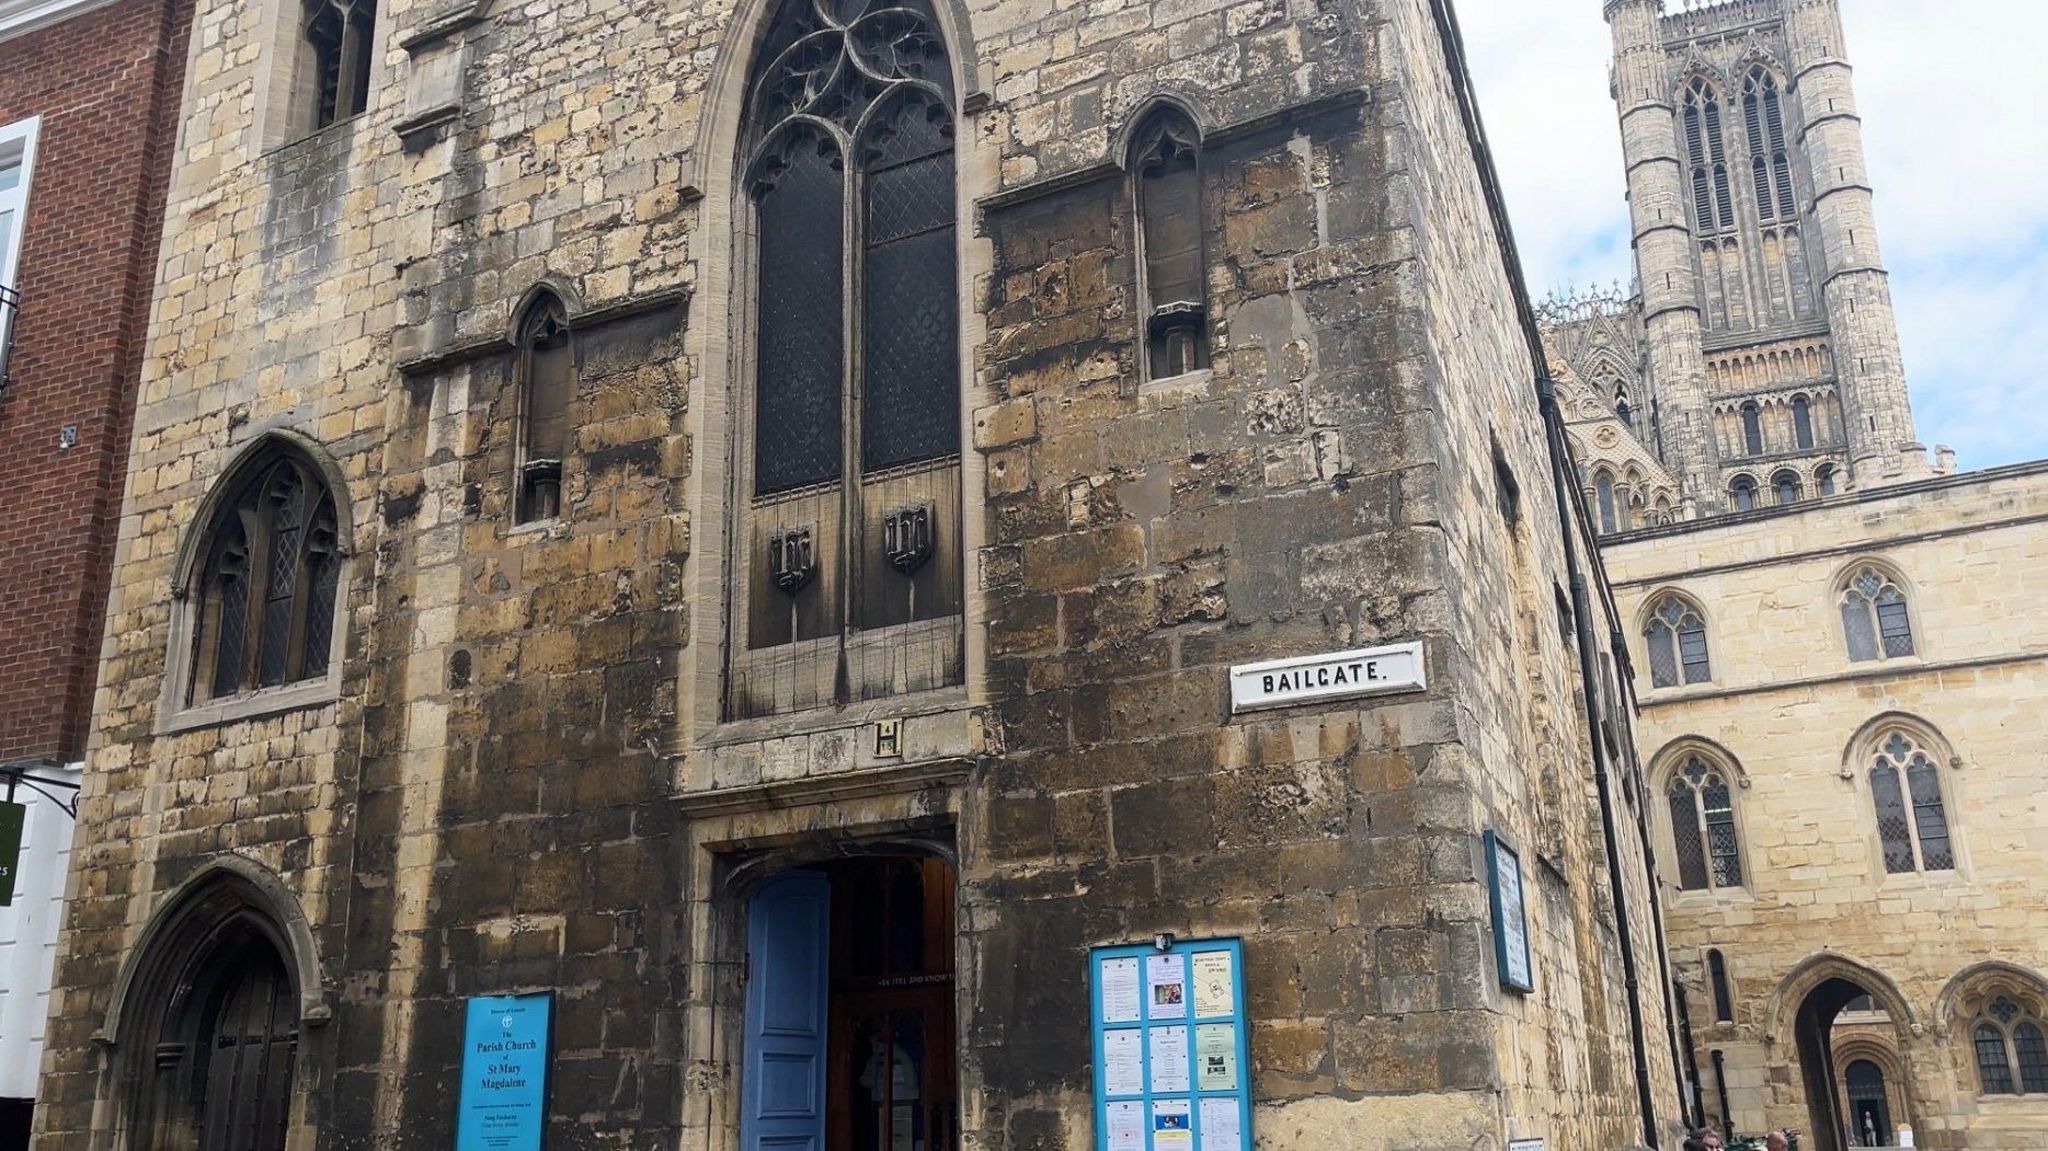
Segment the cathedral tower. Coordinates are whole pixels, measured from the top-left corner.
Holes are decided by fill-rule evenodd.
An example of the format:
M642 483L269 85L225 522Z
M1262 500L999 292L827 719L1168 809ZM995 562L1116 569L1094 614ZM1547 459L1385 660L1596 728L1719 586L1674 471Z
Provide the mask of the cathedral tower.
M1881 485L1926 474L1925 451L1915 439L1887 278L1882 263L1837 0L1699 0L1668 11L1662 0L1607 0L1603 8L1615 45L1613 84L1624 144L1653 424L1641 433L1700 515Z

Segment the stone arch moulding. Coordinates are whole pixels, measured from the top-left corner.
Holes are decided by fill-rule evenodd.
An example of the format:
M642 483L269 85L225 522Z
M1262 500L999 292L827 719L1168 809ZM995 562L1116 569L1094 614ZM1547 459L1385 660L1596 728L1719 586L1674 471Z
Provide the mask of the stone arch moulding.
M262 429L241 445L213 477L192 518L187 522L174 561L171 592L174 599L186 600L196 571L204 561L204 548L223 503L233 494L235 482L252 462L269 450L285 450L299 455L318 473L334 498L336 521L336 550L345 562L355 552L354 497L341 466L319 441L297 430L282 426Z
M1950 769L1961 767L1961 758L1940 728L1922 717L1901 710L1888 710L1879 713L1860 725L1844 745L1842 769L1843 778L1853 778L1867 768L1880 736L1892 730L1904 730L1917 744L1938 754L1940 766Z
M752 853L731 863L719 878L719 895L743 902L764 882L788 870L839 860L881 855L909 855L941 859L958 871L960 864L953 823L949 820L937 824L924 821L876 836L842 835Z
M1205 144L1217 123L1197 96L1177 89L1155 91L1140 99L1114 130L1111 142L1111 160L1120 169L1129 170L1132 147L1139 129L1162 109L1185 118L1195 129L1198 144Z
M210 858L182 882L155 908L142 932L124 956L113 987L105 1022L93 1040L103 1047L118 1047L136 986L164 958L159 953L175 945L184 929L205 929L195 918L208 897L224 890L247 909L266 919L278 934L282 953L298 987L300 1022L307 1027L320 1027L332 1018L314 937L296 895L280 876L262 864L241 855L226 853Z
M1653 781L1662 781L1689 757L1696 754L1729 771L1734 777L1739 788L1746 790L1751 787L1751 781L1739 757L1719 742L1703 736L1687 735L1672 739L1650 757L1648 777Z
M1711 624L1712 618L1699 598L1675 584L1665 584L1653 588L1643 599L1636 611L1634 623L1635 631L1639 635L1648 627L1655 617L1656 611L1667 599L1675 598L1685 604L1692 611L1698 614L1702 621Z
M535 304L545 296L551 295L561 303L565 315L573 326L574 321L586 311L585 304L568 278L550 271L526 288L514 303L506 319L504 330L507 349L515 349L520 345L522 325Z
M2048 978L2022 965L2000 960L1987 960L1973 964L1959 971L1944 987L1936 1002L1935 1024L1938 1031L1945 1032L1970 1020L1958 1016L1957 1009L1966 996L1980 988L1990 990L2003 985L2019 990L2044 1004L2048 1004Z
M1881 1004L1895 1026L1916 1037L1924 1033L1924 1026L1918 1014L1895 982L1866 963L1838 951L1826 950L1808 957L1788 972L1771 994L1767 1007L1765 1041L1774 1045L1788 1039L1793 1031L1793 1021L1808 995L1826 981L1838 978L1857 984Z
M704 110L698 119L693 149L682 157L679 179L686 203L715 195L728 195L737 182L739 160L738 143L746 115L754 60L767 33L770 18L784 0L742 0L727 27L732 30L720 44L705 89ZM954 73L959 115L963 118L980 112L990 103L993 85L992 66L977 53L967 0L930 0ZM707 176L719 176L717 190L707 187Z

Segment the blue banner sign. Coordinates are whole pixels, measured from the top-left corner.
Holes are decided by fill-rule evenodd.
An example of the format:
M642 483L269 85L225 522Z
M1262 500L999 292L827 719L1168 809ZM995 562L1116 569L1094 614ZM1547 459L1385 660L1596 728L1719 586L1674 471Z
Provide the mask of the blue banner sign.
M551 1041L552 992L523 995L476 997L468 1000L456 1151L539 1151L542 1145L547 1099L546 1090Z

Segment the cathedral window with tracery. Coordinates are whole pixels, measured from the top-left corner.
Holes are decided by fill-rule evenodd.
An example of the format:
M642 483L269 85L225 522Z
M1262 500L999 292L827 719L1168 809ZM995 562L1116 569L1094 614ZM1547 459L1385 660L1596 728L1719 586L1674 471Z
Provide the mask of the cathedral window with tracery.
M1719 96L1703 77L1695 77L1687 87L1683 102L1682 121L1693 192L1695 223L1700 232L1710 233L1733 229L1735 222L1723 123L1722 103Z
M1886 871L1892 873L1954 869L1955 861L1948 828L1939 769L1934 756L1903 732L1893 731L1878 745L1869 776Z
M192 704L324 676L329 668L341 558L334 498L317 472L292 454L279 452L229 478L232 490L211 523L200 581Z
M1695 754L1670 778L1667 795L1681 888L1687 890L1733 888L1742 885L1742 868L1732 796L1727 771Z
M1661 688L1706 683L1711 679L1711 664L1703 616L1698 607L1677 593L1667 593L1653 603L1644 632L1650 659L1653 686Z
M1840 590L1840 606L1849 658L1856 662L1912 656L1916 648L1907 597L1895 579L1877 566L1863 566L1853 572Z
M2034 1012L2002 993L1985 1005L1971 1033L1982 1094L2048 1094L2048 1038Z

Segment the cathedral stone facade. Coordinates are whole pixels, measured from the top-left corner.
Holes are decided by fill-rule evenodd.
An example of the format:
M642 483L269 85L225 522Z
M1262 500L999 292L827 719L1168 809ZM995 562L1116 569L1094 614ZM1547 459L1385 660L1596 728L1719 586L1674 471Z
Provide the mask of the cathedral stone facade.
M1930 465L1912 427L1837 0L1725 0L1666 9L1654 0L1608 0L1639 290L1552 298L1544 338L1624 623L1637 702L1692 1117L1733 1133L1802 1127L1809 1149L1907 1145L1953 1149L2041 1147L2048 1133L2048 963L2038 909L2048 821L2035 798L2048 639L2035 624L2048 554L2043 463L1958 474L1944 449Z
M1437 0L692 2L199 0L135 427L37 1125L41 1149L447 1147L467 1114L468 1012L501 996L547 996L546 1089L528 1115L552 1148L1078 1151L1110 1145L1095 1105L1090 949L1241 939L1248 1135L1270 1150L1670 1146L1680 1096L1640 778L1604 594L1447 4ZM1385 646L1415 653L1404 691L1240 708L1233 667ZM1149 1146L1191 1148L1164 1111Z

